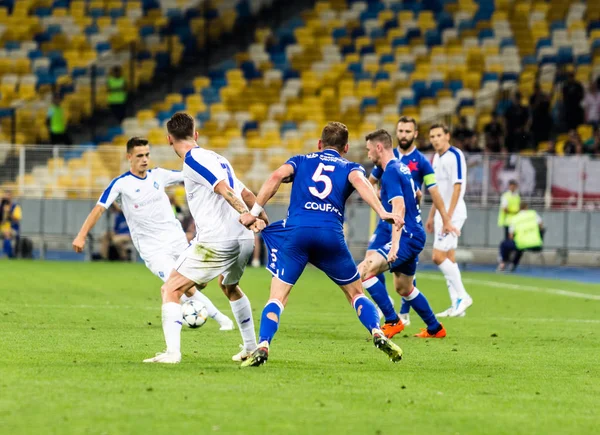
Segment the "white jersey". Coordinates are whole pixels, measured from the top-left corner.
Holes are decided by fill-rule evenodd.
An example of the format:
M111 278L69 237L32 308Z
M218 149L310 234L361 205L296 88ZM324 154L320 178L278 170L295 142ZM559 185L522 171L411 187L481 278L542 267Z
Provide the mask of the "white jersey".
M128 171L112 181L101 196L97 204L108 209L113 202L120 198L121 206L130 230L132 242L142 258L146 260L165 249L165 245L169 245L180 242L185 235L180 223L176 218L168 197L164 190L166 186L183 182L183 172L156 168L147 171L145 178L141 178Z
M446 209L449 209L454 189L455 184L461 184L460 195L451 220L465 220L467 217L467 211L464 197L466 189L467 175L467 167L464 155L458 148L451 146L444 154L440 155L435 153L433 158L432 165L434 170L438 188ZM439 216L438 212L435 216Z
M186 154L183 167L184 181L188 205L196 226L196 233L195 242L220 242L244 239L254 239L252 232L239 223L240 214L220 195L214 192L214 188L220 181L225 180L240 199L244 185L237 179L229 161L222 156L212 151L198 147L192 149Z

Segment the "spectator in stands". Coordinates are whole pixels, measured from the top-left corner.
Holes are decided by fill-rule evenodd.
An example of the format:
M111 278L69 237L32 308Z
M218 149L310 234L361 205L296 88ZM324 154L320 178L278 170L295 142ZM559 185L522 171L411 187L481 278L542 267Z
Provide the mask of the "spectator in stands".
M485 148L487 152L498 153L505 150L504 147L504 135L505 137L504 128L501 119L495 111L492 115L492 119L489 123L484 126L485 142Z
M453 131L452 136L454 141L454 145L463 150L468 152L474 146L474 142L476 142L476 136L474 130L469 127L467 118L465 116L461 116L459 120L459 124Z
M115 214L113 230L108 232L103 236L100 253L101 259L112 261L125 261L129 260L128 249L131 249L131 235L124 215L121 209L115 203L111 207L111 211Z
M587 140L584 144L584 153L596 156L600 156L600 127L595 129L593 137Z
M67 118L64 110L61 105L62 100L59 94L54 94L47 115L47 124L50 135L51 144L56 145L70 145L71 141L68 132Z
M584 122L584 112L581 104L584 97L584 87L577 81L573 72L567 72L567 79L562 88L563 100L563 114L567 130L571 130L575 129Z
M595 128L599 125L600 121L600 76L595 81L591 81L589 88L586 92L583 102L583 106L585 113L585 119L586 123L591 124Z
M534 143L536 147L541 142L549 141L551 132L553 127L553 119L550 113L551 105L551 101L549 95L543 92L538 81L534 86L534 92L531 96L529 101L531 113L531 132Z
M509 238L500 244L500 256L502 260L498 266L497 271L505 271L507 264L513 256L512 263L509 270L514 271L518 266L522 256L525 251L541 252L543 245L543 235L544 231L542 219L535 211L528 209L528 204L521 202L521 210L513 219L509 231Z
M527 107L522 104L522 98L521 93L517 91L513 97L512 103L507 109L505 113L507 136L506 134L505 148L510 152L518 152L521 150L526 149L529 145L529 136L526 130L526 128L529 122L529 111Z
M564 155L581 155L584 149L582 141L579 135L576 130L570 130L568 134L568 138L564 146Z
M127 84L122 74L122 70L120 66L113 67L107 80L108 94L108 103L113 114L113 115L120 124L126 116L127 94Z
M14 258L15 249L19 242L20 232L20 224L22 217L22 210L20 205L14 201L11 192L7 190L1 198L0 205L0 234L3 240L3 253L9 258Z

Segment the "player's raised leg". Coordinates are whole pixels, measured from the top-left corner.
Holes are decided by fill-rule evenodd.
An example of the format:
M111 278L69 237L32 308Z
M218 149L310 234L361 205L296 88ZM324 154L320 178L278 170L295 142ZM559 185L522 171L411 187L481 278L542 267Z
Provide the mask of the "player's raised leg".
M193 287L195 283L179 273L174 269L170 276L161 288L162 302L162 323L163 331L167 348L165 352L159 353L154 357L146 359L143 362L152 363L179 363L181 360L181 354L180 337L183 320L181 310L180 299L184 292Z
M391 302L386 288L376 276L381 273L388 270L389 267L384 254L377 251L368 251L364 261L359 264L358 268L361 278L363 287L367 290L375 302L382 311L385 318L385 323L382 328L386 336L390 338L404 329L404 326L394 308Z

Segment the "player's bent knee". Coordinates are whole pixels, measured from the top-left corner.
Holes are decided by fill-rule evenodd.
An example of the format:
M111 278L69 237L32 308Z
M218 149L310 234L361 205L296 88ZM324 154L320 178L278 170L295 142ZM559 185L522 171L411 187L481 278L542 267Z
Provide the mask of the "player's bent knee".
M432 261L437 265L439 265L444 262L447 257L447 253L440 251L434 250L432 256Z

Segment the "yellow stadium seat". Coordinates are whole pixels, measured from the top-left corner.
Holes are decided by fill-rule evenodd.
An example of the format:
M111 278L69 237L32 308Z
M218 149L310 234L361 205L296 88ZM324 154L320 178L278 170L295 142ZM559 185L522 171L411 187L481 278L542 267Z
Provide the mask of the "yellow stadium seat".
M155 115L154 111L147 109L143 110L141 110L137 112L136 119L137 117L138 121L143 121L156 118L155 117Z
M193 85L195 89L197 92L201 90L210 86L210 79L207 77L196 77L193 81Z

